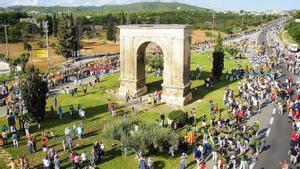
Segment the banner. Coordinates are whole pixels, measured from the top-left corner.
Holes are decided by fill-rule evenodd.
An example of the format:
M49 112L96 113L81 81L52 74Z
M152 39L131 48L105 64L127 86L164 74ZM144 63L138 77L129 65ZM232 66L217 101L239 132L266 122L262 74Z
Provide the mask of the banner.
M47 50L45 49L38 49L40 50L36 50L36 56L40 58L47 58Z

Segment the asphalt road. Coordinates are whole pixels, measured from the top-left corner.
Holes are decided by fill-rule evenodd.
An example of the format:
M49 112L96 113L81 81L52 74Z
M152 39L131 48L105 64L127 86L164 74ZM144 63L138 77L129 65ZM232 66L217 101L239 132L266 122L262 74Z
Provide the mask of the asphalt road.
M255 166L253 167L256 169L275 169L280 168L279 162L289 161L288 152L290 144L289 135L291 133L292 129L288 121L288 115L286 112L284 115L272 114L272 106L270 105L264 108L263 113L267 114L271 114L271 117L265 117L260 119L267 121L269 126L267 130L266 130L268 134L265 135L267 144L266 149L260 154ZM266 43L264 44L271 43L271 39L277 38L269 32L269 28L271 27L267 27L259 36L258 41L259 44ZM283 66L282 70L283 76L280 80L286 79L290 75ZM272 49L267 49L267 53L273 53ZM296 168L294 165L292 168Z

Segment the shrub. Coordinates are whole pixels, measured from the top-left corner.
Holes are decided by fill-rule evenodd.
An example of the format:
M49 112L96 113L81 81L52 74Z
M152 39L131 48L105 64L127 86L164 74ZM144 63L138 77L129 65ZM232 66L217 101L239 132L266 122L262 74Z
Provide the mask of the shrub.
M212 32L205 32L206 37L213 37L213 36Z
M176 111L172 111L168 116L170 119L174 121L178 124L184 125L187 121L187 115L184 111L180 110L174 110Z
M115 122L111 125L105 127L103 131L104 135L116 140L121 140L123 135L127 135L129 131L133 130L135 125L139 124L141 122L137 119L133 118L129 118L124 121L122 121L120 120Z
M165 147L166 143L173 146L177 145L178 135L168 128L162 128L153 123L143 122L133 118L129 118L124 121L118 120L120 121L115 122L111 125L104 128L103 132L104 136L110 137L110 138L121 141L123 145L133 149L136 152L140 152L143 154L147 154L154 151L162 152L169 147ZM135 125L137 125L139 129L135 130Z
M154 55L154 56L147 57L146 62L148 64L154 69L156 70L160 69L163 70L164 62L163 58L162 57L158 55Z

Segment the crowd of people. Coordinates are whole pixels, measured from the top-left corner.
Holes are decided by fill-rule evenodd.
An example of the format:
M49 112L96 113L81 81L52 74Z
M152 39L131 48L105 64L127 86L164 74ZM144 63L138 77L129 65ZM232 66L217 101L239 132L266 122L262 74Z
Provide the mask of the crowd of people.
M95 81L99 81L100 76L111 73L118 70L120 65L118 56L109 56L111 57L106 57L96 60L78 65L71 66L67 68L61 69L59 71L55 72L51 72L44 75L44 80L48 82L49 88L54 88L70 82L74 82L76 84L82 84L82 79L87 77L90 76L95 76Z
M180 155L179 169L185 169L188 165L188 156L186 153L191 147L193 158L196 162L195 169L206 169L207 161L209 154L212 154L213 169L219 169L234 168L247 169L251 163L255 161L260 153L266 148L266 142L260 130L260 122L248 123L252 116L259 113L263 113L261 109L272 102L274 112L282 115L288 111L290 121L294 130L290 137L291 141L291 147L289 151L290 160L293 165L297 165L300 150L299 146L300 140L300 111L299 95L295 99L295 94L300 90L291 77L280 81L282 65L294 76L299 76L300 56L283 49L279 49L275 44L275 55L266 62L256 63L255 68L241 68L233 69L230 78L228 73L224 75L225 79L230 81L243 79L238 84L238 90L236 92L228 86L224 87L223 103L226 108L226 112L222 113L217 103L213 100L209 101L208 109L211 111L209 117L203 116L198 119L196 117L197 112L195 108L186 114L190 124L186 129L184 139L178 140L177 146L166 145L169 153L172 157L177 151ZM57 72L48 73L43 76L44 80L48 82L50 88L54 88L70 82L84 86L81 79L91 76L95 76L95 82L99 81L100 76L107 74L118 69L120 65L118 57L105 58L83 64L79 66L62 69ZM71 167L77 169L91 167L96 167L106 155L104 143L100 141L96 141L93 146L89 155L85 151L79 152L74 144L74 140L80 140L85 136L83 122L78 125L75 124L71 127L66 127L64 131L64 139L61 140L63 152L68 154ZM29 130L30 125L29 120L21 117L20 128L24 130L28 139L27 144L28 152L32 154L40 150L36 147L41 147L41 151L45 152L45 156L41 162L41 167L47 169L60 169L61 167L58 150L48 145L48 140L55 138L54 131L48 130L44 131L40 131L41 139L37 140L37 135L33 135ZM10 126L3 125L1 130L4 146L11 139L14 147L18 147L20 136L16 128L16 117L20 112L24 113L26 110L23 105L22 101L18 99L18 94L13 94L10 104L8 102L7 117ZM138 169L149 169L153 168L153 162L150 158L146 158L137 153ZM158 126L176 129L174 121L168 118L165 123L166 116L161 113L158 122ZM156 90L153 96L149 95L148 104L155 104L160 102L161 98L161 93ZM56 97L53 97L54 107L51 107L51 112L57 110L60 119L62 119L62 107L59 105ZM245 40L237 42L230 42L231 45L236 45L244 49L253 42ZM198 44L195 48L195 50L210 48L214 41L208 41ZM21 157L20 162L20 167L25 169L29 168L29 160L25 157ZM199 80L203 69L198 65L194 78ZM79 103L77 106L78 115L84 119L84 111ZM75 116L76 108L71 104L69 110L71 117ZM113 104L109 103L108 108L109 112L114 116L115 112ZM16 160L11 159L9 165L12 169L17 168ZM207 87L211 87L212 83L210 77L205 79L205 83ZM253 30L242 35L235 35L226 39L236 38L258 30ZM126 94L126 102L131 102L133 96ZM136 112L136 105L132 103L132 110L135 115ZM71 95L75 97L78 90L71 90ZM12 91L13 86L7 86L7 90ZM264 52L257 55L266 55ZM126 114L121 118L126 119ZM41 130L39 124L37 129ZM124 149L125 155L128 151ZM285 161L282 165L287 165ZM273 28L274 31L279 28Z
M210 100L209 108L211 112L210 120L210 124L207 124L207 117L205 116L200 118L200 129L195 122L194 131L195 135L201 138L199 142L189 141L194 147L193 151L194 153L194 158L197 162L198 169L199 167L205 165L205 158L208 153L212 153L213 160L215 163L214 168L222 169L225 168L235 168L239 165L243 168L247 168L251 162L251 160L255 160L256 156L262 151L265 145L265 140L261 138L259 131L259 122L256 122L252 125L248 125L247 120L251 118L254 114L261 112L262 107L270 102L271 93L276 89L276 81L278 76L271 76L271 74L266 74L266 72L279 68L278 62L274 61L266 65L262 65L258 72L252 69L245 70L245 76L238 86L238 93L233 93L235 92L226 85L223 100L227 110L226 118L220 118L223 117L217 104ZM186 136L190 136L188 132Z
M234 34L224 37L224 44L229 45L233 43L235 43L236 39L239 39L243 37L254 33L260 30L259 27L258 29L254 29L250 30L240 33ZM204 41L198 42L193 44L191 49L194 51L198 52L202 52L215 46L216 40L206 40ZM236 44L241 44L239 43L238 43Z

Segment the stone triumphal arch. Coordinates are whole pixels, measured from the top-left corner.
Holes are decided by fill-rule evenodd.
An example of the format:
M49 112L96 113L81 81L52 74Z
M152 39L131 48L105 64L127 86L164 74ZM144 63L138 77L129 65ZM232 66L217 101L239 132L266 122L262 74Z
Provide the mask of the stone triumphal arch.
M190 65L191 53L190 49L191 41L191 27L187 25L162 25L159 24L155 25L125 25L119 26L120 32L120 83L119 94L125 96L127 93L141 95L145 94L147 91L145 73L145 65L144 60L145 54L145 50L148 44L152 42L157 44L161 49L163 53L164 65L162 91L162 100L168 104L183 105L191 101L192 97L190 90Z

